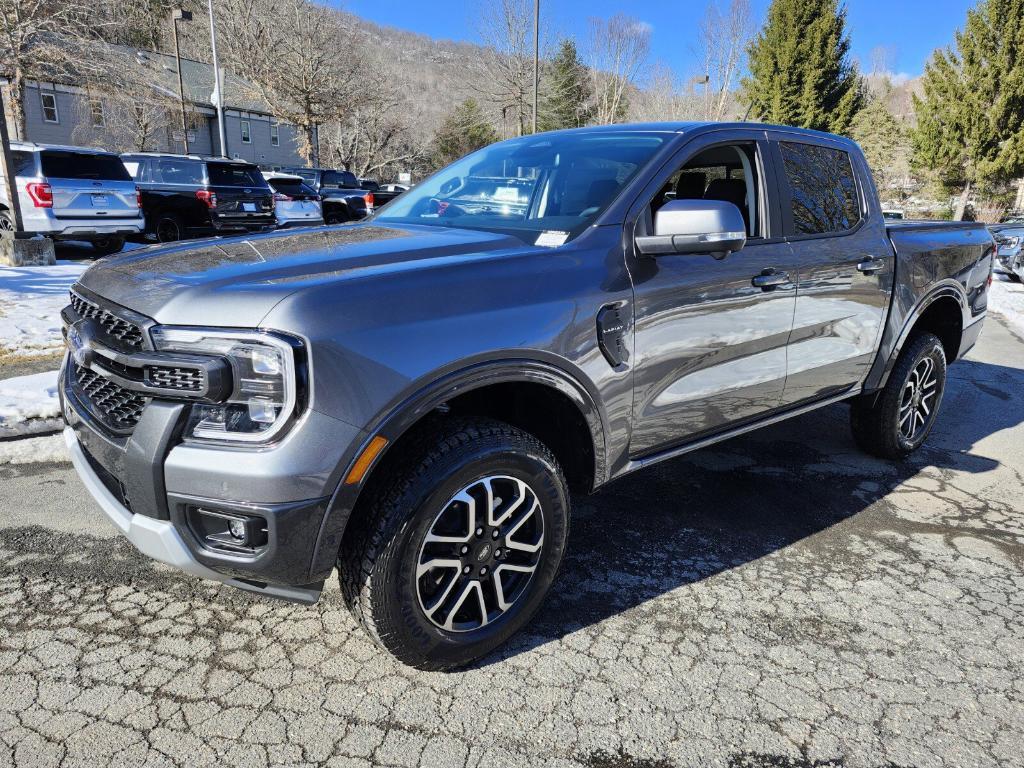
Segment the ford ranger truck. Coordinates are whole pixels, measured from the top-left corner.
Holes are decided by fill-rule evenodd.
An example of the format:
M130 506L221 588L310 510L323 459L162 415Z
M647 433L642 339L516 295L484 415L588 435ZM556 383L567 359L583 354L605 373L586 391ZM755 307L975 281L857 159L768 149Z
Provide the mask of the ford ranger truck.
M360 224L155 246L97 263L74 285L63 318L68 348L60 384L69 455L105 516L144 554L194 575L271 596L312 604L336 568L344 600L372 639L403 662L422 669L456 668L489 652L530 621L556 577L569 534L570 493L588 493L623 475L774 422L847 401L854 439L863 450L897 462L920 447L940 416L948 366L974 346L982 329L993 264L994 242L982 224L886 222L863 155L847 138L796 129L744 123L617 125L531 135L491 145L444 168Z

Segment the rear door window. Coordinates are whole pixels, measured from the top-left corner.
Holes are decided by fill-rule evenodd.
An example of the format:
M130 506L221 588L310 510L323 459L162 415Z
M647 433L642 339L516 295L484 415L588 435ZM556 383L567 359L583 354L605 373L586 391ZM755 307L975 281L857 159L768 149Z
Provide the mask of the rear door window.
M43 175L50 178L117 181L132 181L131 177L119 157L114 155L91 154L54 150L46 150L41 153L42 169Z
M358 180L353 173L346 171L324 171L321 183L325 186L336 186L342 188L355 189L359 188Z
M791 195L791 204L794 228L797 235L807 235L839 233L852 229L860 220L860 207L856 181L850 157L847 152L829 147L793 142L780 142L780 149Z
M253 166L221 163L208 163L209 183L213 186L267 187L267 183L257 166Z

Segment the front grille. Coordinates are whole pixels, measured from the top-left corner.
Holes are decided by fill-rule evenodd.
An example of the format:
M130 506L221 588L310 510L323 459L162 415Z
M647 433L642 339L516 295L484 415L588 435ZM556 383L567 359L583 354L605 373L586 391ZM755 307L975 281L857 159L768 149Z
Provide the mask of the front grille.
M82 398L92 414L106 426L116 432L124 433L132 430L136 426L149 399L139 394L123 388L111 381L90 370L74 364L74 387L77 394Z
M190 392L196 392L201 391L204 383L202 373L198 368L186 368L163 366L147 366L146 377L148 383L161 388Z
M119 341L126 346L134 348L143 348L143 333L141 328L105 309L75 292L70 292L71 305L76 314L83 318L93 319L99 322L106 334Z

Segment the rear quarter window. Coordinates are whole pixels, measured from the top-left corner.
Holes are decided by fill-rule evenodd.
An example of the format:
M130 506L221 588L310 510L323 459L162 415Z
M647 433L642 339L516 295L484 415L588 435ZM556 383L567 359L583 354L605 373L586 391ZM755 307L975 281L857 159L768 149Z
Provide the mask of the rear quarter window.
M41 152L41 162L43 175L50 178L115 181L131 181L132 179L119 157L114 155L103 155L51 150Z
M850 157L846 151L816 145L781 141L780 146L785 173L789 184L794 227L797 235L839 233L852 229L860 220L860 208L856 181Z
M217 163L208 163L209 184L213 186L259 187L267 188L267 183L257 166L252 166Z
M194 186L202 186L204 182L203 166L201 162L172 158L161 158L153 162L152 173L152 180L157 183L168 184L176 184Z

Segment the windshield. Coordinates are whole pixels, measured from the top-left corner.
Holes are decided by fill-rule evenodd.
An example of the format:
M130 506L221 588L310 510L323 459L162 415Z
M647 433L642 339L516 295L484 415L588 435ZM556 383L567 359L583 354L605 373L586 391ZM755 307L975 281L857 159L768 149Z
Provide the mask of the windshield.
M546 243L564 242L587 228L667 140L664 134L625 131L617 132L552 134L524 137L489 146L448 166L388 205L374 220L381 222L427 224L441 226L509 231L533 243L543 236Z

